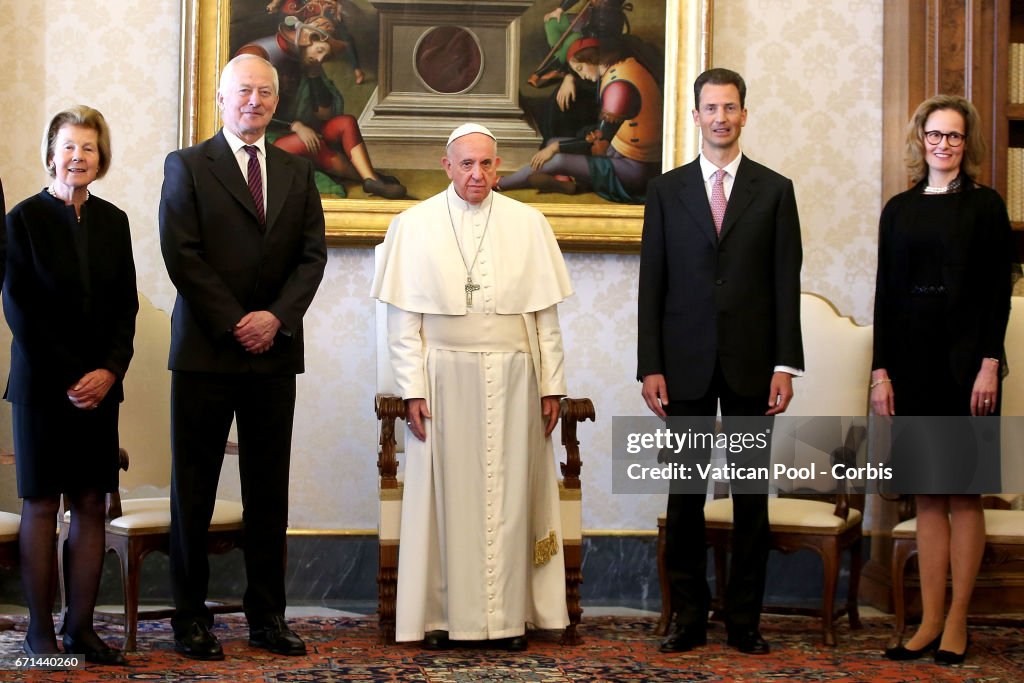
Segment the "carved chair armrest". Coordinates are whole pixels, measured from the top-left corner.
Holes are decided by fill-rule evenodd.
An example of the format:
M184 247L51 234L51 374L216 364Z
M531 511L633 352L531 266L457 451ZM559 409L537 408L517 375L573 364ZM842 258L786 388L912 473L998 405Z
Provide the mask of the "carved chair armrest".
M377 463L380 479L380 489L394 489L398 487L397 473L398 465L396 452L397 444L395 436L395 425L396 419L405 419L405 401L400 397L387 394L376 394L374 402L375 415L380 422L379 453Z
M843 445L833 450L831 454L831 461L833 465L840 464L846 467L856 467L858 454L863 443L867 437L867 429L864 425L854 423L848 428ZM864 494L855 492L848 489L847 479L843 478L838 484L839 489L836 498L834 514L844 520L849 518L849 511L851 506L862 511L864 504Z
M592 401L588 398L567 398L560 400L561 442L566 450L566 462L560 464L564 487L568 489L580 489L581 485L579 477L582 465L577 436L577 426L580 422L588 420L596 422L596 415Z

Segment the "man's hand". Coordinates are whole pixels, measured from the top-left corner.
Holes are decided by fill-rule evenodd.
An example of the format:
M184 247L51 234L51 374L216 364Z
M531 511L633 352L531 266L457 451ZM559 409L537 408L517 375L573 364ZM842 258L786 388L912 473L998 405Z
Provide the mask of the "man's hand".
M319 151L321 143L319 136L313 129L298 121L294 121L290 127L293 133L295 133L310 153L315 154Z
M542 414L546 421L545 432L545 436L550 436L554 429L559 418L560 410L560 397L556 396L546 396L542 398Z
M768 403L769 408L765 414L769 416L778 414L784 412L788 406L794 394L792 387L792 375L786 372L778 371L773 374L771 382Z
M281 326L279 319L272 313L268 311L254 311L247 314L237 323L233 332L235 338L244 347L247 352L254 354L262 354L273 346L275 337Z
M656 415L660 417L666 417L664 406L669 403L665 378L663 374L651 374L645 376L643 379L642 395L649 409Z
M97 408L117 379L114 374L106 369L98 369L85 374L71 387L67 391L68 398L76 408L87 410Z
M409 427L415 437L422 441L425 441L425 425L424 420L432 417L427 406L426 400L422 398L413 398L405 401L406 407L406 420Z

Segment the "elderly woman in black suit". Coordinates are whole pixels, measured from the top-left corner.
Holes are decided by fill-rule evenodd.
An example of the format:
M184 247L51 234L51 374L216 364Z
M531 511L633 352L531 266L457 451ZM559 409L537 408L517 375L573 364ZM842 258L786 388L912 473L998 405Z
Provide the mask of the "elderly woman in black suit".
M107 646L93 630L93 616L104 553L105 492L115 491L118 483L118 407L123 398L122 381L131 359L138 303L130 232L126 214L112 204L90 194L89 184L107 172L111 159L109 130L101 113L86 106L74 106L55 115L44 130L41 155L52 184L15 206L5 218L8 242L7 270L3 296L5 314L13 335L10 374L5 398L11 402L18 490L23 503L20 533L21 570L31 618L23 647L30 654L57 653L51 613L54 599L54 527L62 493L72 514L69 544L69 609L65 619L64 652L83 655L88 662L124 664L123 654Z
M871 401L875 414L889 416L985 416L999 413L1001 372L1004 367L1003 341L1009 314L1014 269L1007 209L997 192L974 181L985 149L978 115L972 104L961 97L940 95L921 103L907 128L907 164L915 186L889 200L881 215L875 306ZM932 448L910 487L915 495L923 620L909 642L886 650L887 658L899 660L916 659L933 653L936 661L949 664L963 662L968 645L967 612L985 543L984 515L979 495L945 495L964 491L965 483L978 482L971 490L982 491L998 487L998 469L985 471L986 463L962 450L944 456ZM952 599L944 618L946 576L949 569L952 576ZM955 439L934 439L935 448L950 445ZM928 429L948 429L948 421L936 421ZM897 465L907 451L895 452Z

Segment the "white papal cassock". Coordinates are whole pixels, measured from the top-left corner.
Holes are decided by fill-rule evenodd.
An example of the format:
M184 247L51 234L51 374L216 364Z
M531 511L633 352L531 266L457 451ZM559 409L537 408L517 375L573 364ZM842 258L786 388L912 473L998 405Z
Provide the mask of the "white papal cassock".
M523 635L527 621L541 628L563 628L568 624L557 481L550 438L545 438L540 397L565 394L561 336L555 306L573 291L549 223L538 210L493 192L478 206L469 205L450 188L397 216L389 227L371 294L388 304L388 336L395 377L404 398L426 398L432 418L426 421L426 441L407 435L396 616L396 640L420 641L428 630L446 630L454 640L492 639ZM467 306L466 269L472 263L472 306Z

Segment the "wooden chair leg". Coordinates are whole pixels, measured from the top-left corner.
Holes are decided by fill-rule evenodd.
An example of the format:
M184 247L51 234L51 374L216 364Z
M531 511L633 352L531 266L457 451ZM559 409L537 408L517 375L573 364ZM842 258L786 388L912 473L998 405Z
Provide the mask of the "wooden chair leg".
M656 550L656 560L661 596L661 612L655 631L657 635L663 636L667 635L671 616L671 602L670 587L666 567L666 523L663 517L658 518L658 534Z
M380 545L379 550L379 562L377 578L378 590L379 641L382 644L393 644L395 640L397 579L398 563L398 543L390 545Z
M131 543L123 553L116 551L120 566L122 579L124 610L124 640L122 648L124 652L135 652L137 648L137 637L139 602L140 570L141 558L136 557L132 552Z
M58 588L60 593L61 607L57 632L62 635L65 631L65 626L68 610L68 593L65 575L65 564L70 561L70 556L67 552L67 548L69 532L69 525L61 521L59 526L59 530L56 559L57 563L57 574Z
M567 607L570 623L563 632L560 643L564 645L578 645L581 641L577 628L581 620L583 610L580 604L580 594L579 587L582 582L582 545L566 544L563 548L565 570Z
M891 566L891 575L895 621L895 634L889 646L897 646L902 639L906 627L905 578L906 565L911 557L916 551L916 544L904 539L895 539L893 543Z
M728 578L728 552L731 547L732 540L731 534L728 541L729 547L717 543L714 548L715 576L716 585L714 602L715 606L713 611L712 618L718 620L725 620L725 595Z
M847 611L851 629L857 630L862 627L859 614L858 594L862 560L862 549L863 539L858 536L850 547L850 563L849 582L847 596Z
M823 645L835 647L836 641L834 618L834 604L839 572L839 558L836 540L834 536L819 552L823 566L823 590L821 610Z

